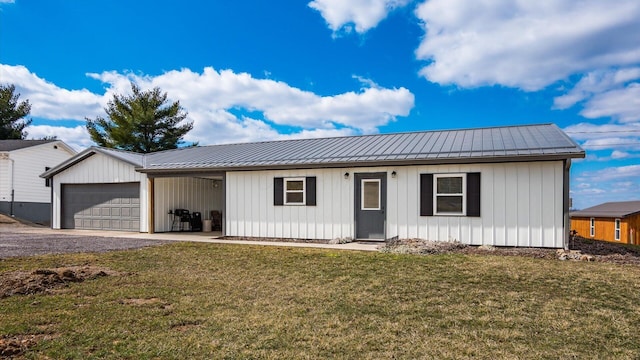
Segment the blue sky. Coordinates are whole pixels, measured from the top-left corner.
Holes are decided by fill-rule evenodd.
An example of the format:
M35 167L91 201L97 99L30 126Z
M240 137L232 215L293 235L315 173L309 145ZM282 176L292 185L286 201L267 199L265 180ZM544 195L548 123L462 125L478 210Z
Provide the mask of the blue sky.
M31 100L33 124L28 129L30 139L54 135L79 150L92 145L84 127L86 117L102 116L105 105L115 94L128 93L130 80L145 89L158 86L187 110L195 128L184 139L206 144L282 139L555 122L587 150L587 159L573 162L571 192L575 207L583 208L607 201L640 200L640 1L634 0L601 1L445 0L363 0L145 1L0 0L0 83L15 83L21 98Z

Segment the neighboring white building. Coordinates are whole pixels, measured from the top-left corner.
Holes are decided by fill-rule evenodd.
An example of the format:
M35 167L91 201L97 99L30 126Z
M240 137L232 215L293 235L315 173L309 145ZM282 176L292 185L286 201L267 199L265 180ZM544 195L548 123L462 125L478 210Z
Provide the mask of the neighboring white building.
M0 212L39 223L49 224L51 213L51 189L49 185L49 180L41 179L39 175L73 156L77 153L62 141L56 140L0 140Z
M279 141L186 148L142 155L98 148L90 148L41 176L53 179L53 228L128 229L149 232L177 231L175 210L186 209L208 219L212 210L222 212L222 234L228 236L313 239L348 238L373 241L395 238L419 238L479 245L548 247L555 248L566 247L568 239L569 174L571 159L585 157L584 151L554 124L521 126ZM88 200L91 192L96 200Z

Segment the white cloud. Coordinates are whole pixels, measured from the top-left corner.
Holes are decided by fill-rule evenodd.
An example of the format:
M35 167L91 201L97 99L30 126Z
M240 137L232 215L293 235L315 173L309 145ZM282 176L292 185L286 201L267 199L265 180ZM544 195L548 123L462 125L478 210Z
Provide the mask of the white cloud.
M351 32L355 26L355 31L359 33L364 33L374 27L388 15L388 13L397 8L402 7L409 3L409 0L314 0L309 3L308 6L320 12L330 28L334 33L340 30L347 32Z
M640 121L640 83L632 83L624 88L611 90L594 96L585 106L584 110L580 114L588 118L610 117L624 123Z
M636 194L635 196L636 198L639 194L637 192L639 184L637 182L629 181L624 181L622 182L616 182L612 184L613 190L612 188L612 193L627 193ZM624 200L629 200L629 199L634 197L634 196L629 197L631 198L628 197Z
M202 145L214 143L265 140L295 137L314 137L377 132L377 128L394 120L399 116L407 116L414 105L414 95L405 88L381 88L371 81L364 83L365 87L333 96L322 96L290 86L284 82L267 79L258 79L247 73L236 73L231 70L217 71L210 67L205 68L201 74L187 69L175 70L156 76L110 71L98 74L92 73L86 75L107 85L105 94L95 94L85 90L69 90L63 89L38 77L23 66L0 65L3 79L14 84L22 93L21 99L29 99L32 104L32 116L47 119L61 119L82 120L104 114L102 109L115 93L125 94L130 92L130 81L136 82L143 90L158 86L173 100L178 100L189 113L188 119L194 121L194 129L184 137L187 142L197 141ZM55 127L45 128L34 127L29 130L31 136L38 137L55 135L64 140L63 136L50 132L64 130ZM84 134L79 144L85 143L86 134ZM278 131L278 127L287 127L286 131ZM262 115L263 119L254 119L255 115Z
M405 88L367 88L330 96L321 96L292 87L283 82L267 79L257 79L246 73L236 73L230 70L217 71L207 66L201 74L187 69L170 71L155 77L149 77L109 72L101 74L90 74L95 78L108 83L115 87L132 80L146 88L158 86L172 98L179 101L189 112L191 117L197 120L194 126L195 133L203 122L216 122L209 117L219 115L219 110L237 109L261 112L265 118L263 123L272 122L277 125L294 127L308 130L313 129L332 129L344 126L366 133L376 132L377 127L394 120L398 116L407 116L414 104L414 95ZM251 119L239 119L227 112L223 117L236 128L241 125L250 127Z
M416 8L416 16L423 21L426 35L416 52L417 58L429 61L420 73L430 81L445 85L455 84L467 88L489 85L501 85L535 91L575 74L613 67L632 66L640 62L640 50L636 36L640 31L640 3L636 0L622 0L613 2L597 0L531 1L505 0L487 0L470 2L465 0L429 0Z
M579 176L572 180L571 189L570 193L573 199L574 207L578 209L589 207L600 203L612 201L624 201L637 199L640 200L640 194L638 190L640 187L640 165L629 165L617 167L609 167L601 169L589 171L582 171Z
M631 155L627 152L617 150L613 150L615 151L612 151L611 156L612 159L622 159L630 157Z
M587 140L581 143L581 146L586 149L600 150L609 149L613 149L632 148L640 149L640 137L636 137L630 138L613 136L604 134L604 136L599 138Z
M3 83L8 83L16 85L16 92L21 94L20 101L28 99L31 105L31 115L37 117L55 120L66 119L84 119L85 116L91 117L101 113L103 108L107 101L104 96L95 94L86 89L76 90L69 90L61 88L39 77L35 74L29 71L26 67L19 65L15 66L0 64L0 77Z
M625 69L611 70L599 70L591 72L583 76L579 82L566 94L559 96L554 99L554 107L560 109L565 109L579 102L592 97L594 95L606 92L615 88L619 88L623 87L629 82L635 80L640 79L640 67L634 67Z
M84 126L69 127L42 125L36 125L34 126L30 126L26 129L29 139L40 139L44 137L51 137L55 136L59 140L63 141L77 151L80 151L93 145L89 135Z
M625 166L615 167L610 167L603 169L595 171L587 171L582 174L583 177L586 177L598 182L604 182L614 180L618 181L628 179L633 179L637 181L640 177L640 165L629 165Z
M602 189L598 188L585 187L587 188L580 188L579 190L571 191L571 194L575 196L576 195L585 195L602 194L606 193L606 191Z

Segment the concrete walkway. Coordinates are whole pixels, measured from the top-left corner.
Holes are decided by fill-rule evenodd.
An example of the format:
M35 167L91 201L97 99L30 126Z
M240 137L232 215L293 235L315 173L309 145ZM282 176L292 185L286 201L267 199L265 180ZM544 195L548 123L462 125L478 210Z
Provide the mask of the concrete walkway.
M208 243L233 244L290 247L319 248L342 250L373 251L378 251L379 244L373 243L364 243L330 244L276 241L231 240L221 239L221 232L178 232L156 233L153 234L117 231L86 230L64 229L53 229L41 227L6 227L0 226L0 234L4 232L37 234L47 235L48 234L82 236L92 236L118 238L145 239L152 240L204 242Z

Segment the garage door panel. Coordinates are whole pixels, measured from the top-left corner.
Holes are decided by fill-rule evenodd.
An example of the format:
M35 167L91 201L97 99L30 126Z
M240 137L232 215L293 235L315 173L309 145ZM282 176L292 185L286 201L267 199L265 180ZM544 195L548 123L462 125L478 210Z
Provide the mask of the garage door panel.
M62 228L90 229L116 230L139 231L140 217L139 183L121 183L117 184L62 184Z

